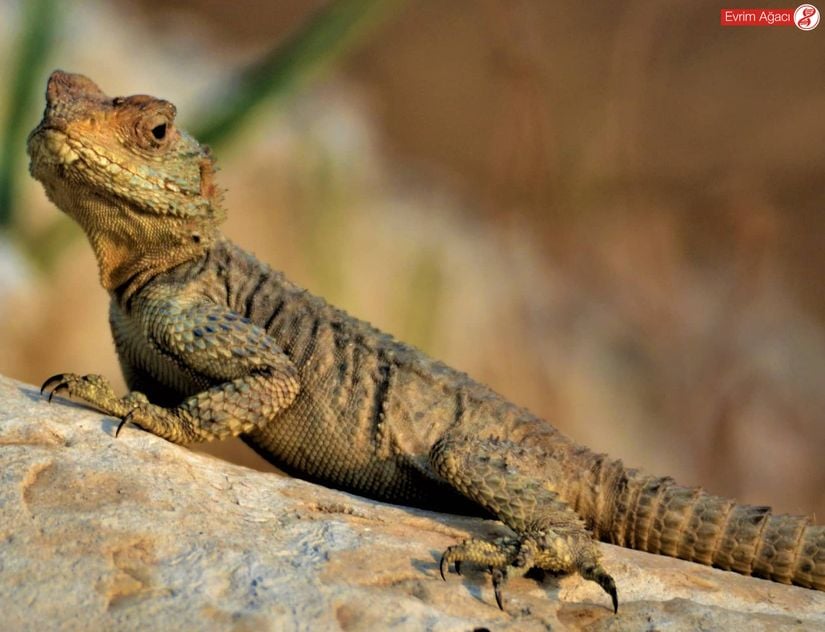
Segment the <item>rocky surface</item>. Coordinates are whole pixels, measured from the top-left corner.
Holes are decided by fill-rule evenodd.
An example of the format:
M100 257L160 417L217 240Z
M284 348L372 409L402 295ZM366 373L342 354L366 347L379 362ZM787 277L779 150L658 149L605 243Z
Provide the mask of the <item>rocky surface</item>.
M34 387L0 377L0 627L7 630L88 629L288 630L311 629L510 630L567 629L608 630L701 629L802 630L825 629L825 593L775 584L661 557L605 546L606 563L619 587L620 611L613 616L607 596L595 585L575 577L513 580L505 589L505 613L497 608L487 574L471 569L442 583L437 566L442 549L461 538L501 533L502 527L495 522L433 513L374 502L282 475L256 472L201 455L128 427L114 440L116 421L58 398L49 406Z

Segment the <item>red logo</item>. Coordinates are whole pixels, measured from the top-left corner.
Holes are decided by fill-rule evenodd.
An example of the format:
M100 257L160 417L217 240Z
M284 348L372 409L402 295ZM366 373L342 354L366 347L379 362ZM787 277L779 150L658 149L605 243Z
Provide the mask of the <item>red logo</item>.
M725 26L788 26L795 25L802 30L808 31L816 28L820 20L820 12L816 7L810 4L802 4L795 9L789 8L765 9L753 9L733 8L720 10L720 25Z
M820 21L820 13L818 9L812 5L808 4L802 4L794 11L794 22L797 27L804 31L809 31L815 29L818 25Z

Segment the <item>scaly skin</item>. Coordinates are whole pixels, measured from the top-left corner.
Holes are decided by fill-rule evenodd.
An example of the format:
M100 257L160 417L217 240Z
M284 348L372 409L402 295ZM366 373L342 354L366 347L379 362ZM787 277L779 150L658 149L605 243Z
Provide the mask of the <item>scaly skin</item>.
M310 295L221 236L218 227L224 215L209 151L174 126L174 105L151 97L108 98L90 79L57 71L49 78L45 116L28 140L32 171L54 203L83 227L95 252L103 286L111 293L110 321L122 369L132 392L121 399L102 376L58 375L43 384L50 395L60 391L178 444L239 435L273 462L310 479L391 502L495 515L514 533L493 543L474 539L446 549L440 570L466 562L490 566L500 607L502 582L535 566L553 572L576 572L602 586L617 607L616 585L602 565L593 536L609 542L825 591L825 530L802 517L772 516L768 508L745 506L639 472L573 443L544 421L456 371Z

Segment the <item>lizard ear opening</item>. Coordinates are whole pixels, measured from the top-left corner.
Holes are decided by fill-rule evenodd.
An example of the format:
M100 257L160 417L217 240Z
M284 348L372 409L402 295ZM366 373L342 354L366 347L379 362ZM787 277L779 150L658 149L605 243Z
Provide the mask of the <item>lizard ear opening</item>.
M215 177L216 168L208 147L203 146L203 154L199 164L200 188L200 196L209 202L209 216L216 225L225 219L225 212L222 205L223 201L223 190L216 184Z
M219 196L220 192L215 182L215 170L214 160L211 156L209 149L205 147L205 153L199 164L200 186L200 192L201 196L207 199L212 200Z

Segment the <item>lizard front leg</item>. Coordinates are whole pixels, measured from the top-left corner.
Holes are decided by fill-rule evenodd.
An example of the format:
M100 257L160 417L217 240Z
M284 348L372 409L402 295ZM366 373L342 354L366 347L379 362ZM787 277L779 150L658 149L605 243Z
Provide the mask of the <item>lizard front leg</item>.
M230 310L196 296L189 296L178 288L148 290L135 301L132 317L144 324L145 335L158 353L172 361L194 382L207 385L203 390L187 398L178 406L167 408L152 403L144 394L134 391L120 399L102 376L66 374L55 376L45 382L42 390L49 392L49 399L60 390L122 420L121 426L127 421L175 443L201 442L246 433L266 423L292 403L299 391L297 371L289 359L263 329Z
M493 540L469 539L444 551L441 562L441 575L454 562L457 573L463 561L487 566L491 569L496 601L503 610L501 588L509 577L522 575L533 567L556 573L578 572L584 578L596 582L610 595L615 613L619 607L615 582L600 564L600 553L595 542L578 515L551 490L549 483L519 472L519 464L530 458L529 449L507 441L463 436L443 438L433 446L430 455L431 464L438 474L462 493L496 515L516 535Z

